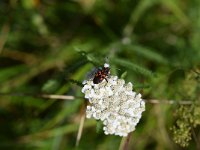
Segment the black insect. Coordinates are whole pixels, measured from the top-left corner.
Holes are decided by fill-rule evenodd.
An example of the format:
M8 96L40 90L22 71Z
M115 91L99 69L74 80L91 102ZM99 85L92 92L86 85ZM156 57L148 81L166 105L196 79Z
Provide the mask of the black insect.
M93 81L94 84L98 84L102 82L104 79L108 82L106 78L109 76L110 72L110 68L104 65L104 67L102 68L100 68L96 71Z

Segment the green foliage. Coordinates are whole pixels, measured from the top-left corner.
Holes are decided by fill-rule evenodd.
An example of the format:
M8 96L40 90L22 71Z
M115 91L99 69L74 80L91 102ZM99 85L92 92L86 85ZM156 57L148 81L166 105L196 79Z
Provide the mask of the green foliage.
M96 67L102 66L107 59L111 66L111 74L124 78L128 82L132 82L135 89L142 93L144 99L155 99L162 103L156 105L148 103L141 121L132 134L129 145L129 149L177 149L176 143L189 149L199 149L200 130L200 108L199 104L200 98L200 18L200 0L187 1L175 0L142 0L138 1L128 0L77 0L66 1L46 0L11 0L9 1L0 1L0 149L75 149L76 138L80 121L80 113L85 106L83 96L81 92L82 82L89 71ZM93 120L85 119L82 135L78 149L115 149L119 148L121 138L114 136L106 136L102 133L96 131L102 131L101 125ZM48 94L54 95L75 96L74 100L63 100L38 98L39 94ZM173 100L181 105L172 105L161 102L165 100ZM184 99L193 105L184 106L180 104ZM170 128L172 128L173 138L171 135Z
M101 121L97 121L96 128L96 132L98 133L102 133L103 123Z
M188 146L189 145L189 141L193 138L191 137L192 133L192 129L193 131L196 126L197 128L197 125L200 125L200 106L195 106L191 105L193 106L181 106L177 109L176 113L176 117L179 118L176 120L176 124L172 127L173 134L173 137L174 141L184 147Z
M42 88L43 93L44 92L51 93L55 91L57 91L55 90L59 87L59 83L55 80L48 80L50 81L46 81L48 82L44 84Z
M112 62L117 63L115 64L122 65L124 67L126 67L135 72L136 73L138 73L145 76L151 76L149 77L153 76L153 73L149 70L133 63L124 59L119 58L116 58L112 59Z
M128 51L133 51L133 53L137 54L141 57L143 57L148 60L148 59L154 61L158 63L164 64L168 63L166 58L165 58L154 50L153 50L149 48L143 47L139 45L135 44L128 44L124 45L121 45L122 49L124 49Z
M173 133L173 137L174 141L184 147L188 146L189 144L190 139L191 141L191 130L192 128L190 124L190 120L192 120L192 116L190 108L183 106L182 106L176 111L178 112L176 112L179 119L176 122L176 126L174 126L172 127Z
M199 124L200 126L200 106L198 102L199 100L199 95L194 93L199 92L199 86L197 81L195 77L195 72L188 73L185 78L185 75L183 71L179 69L172 73L174 74L170 75L173 76L174 80L173 83L176 82L183 85L181 89L180 90L185 94L182 94L186 97L187 97L192 100L194 104L189 106L181 106L176 110L175 114L177 119L175 124L172 128L173 133L173 137L174 141L184 147L188 146L189 144L189 142L192 138L192 130L194 130Z

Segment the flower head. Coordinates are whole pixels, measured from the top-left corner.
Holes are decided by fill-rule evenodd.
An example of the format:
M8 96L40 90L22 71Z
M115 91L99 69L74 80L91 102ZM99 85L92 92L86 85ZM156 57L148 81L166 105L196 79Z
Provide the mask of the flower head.
M141 98L141 94L138 94L131 90L133 86L131 82L125 84L125 81L122 79L118 79L118 77L116 76L109 76L106 80L108 81L104 80L98 84L94 84L92 79L88 80L89 81L84 81L84 86L81 92L85 94L85 98L88 99L90 104L87 106L86 113L86 117L89 118L96 118L94 119L103 121L104 126L103 129L105 134L112 134L122 136L127 136L129 132L134 131L136 126L140 119L142 115L142 113L145 109L145 104L143 100ZM104 66L109 66L109 64L105 64Z

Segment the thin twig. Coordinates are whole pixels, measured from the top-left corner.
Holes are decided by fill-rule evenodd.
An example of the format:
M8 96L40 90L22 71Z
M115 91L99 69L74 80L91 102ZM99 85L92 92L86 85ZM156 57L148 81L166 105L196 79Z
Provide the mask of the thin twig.
M77 97L69 95L63 95L49 94L37 94L23 93L0 93L0 96L14 96L21 97L28 96L40 98L54 99L67 100L73 100L76 99L74 98L79 99L83 97Z
M43 94L38 96L42 97L40 98L44 98L55 99L68 100L73 100L76 98L74 96L66 95L51 95Z
M131 133L129 133L127 137L123 137L120 144L119 150L128 150L129 140L130 142Z
M69 95L64 95L48 94L38 94L22 93L0 93L0 96L28 96L42 98L52 99L69 100L80 99L84 99L84 97L80 97ZM190 105L194 103L193 101L185 100L166 100L150 99L145 99L143 100L147 103L156 104L177 104L186 105Z
M76 147L78 147L81 137L82 136L83 128L85 120L85 113L81 114L81 116L79 128L76 140Z
M149 99L145 99L144 101L148 103L157 104L163 104L161 103L166 104L175 104L190 105L194 103L194 102L187 100L163 100Z

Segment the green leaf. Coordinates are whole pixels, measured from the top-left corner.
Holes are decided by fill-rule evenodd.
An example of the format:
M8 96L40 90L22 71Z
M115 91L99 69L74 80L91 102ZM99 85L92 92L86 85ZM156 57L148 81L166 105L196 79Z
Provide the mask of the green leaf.
M101 133L103 128L103 124L102 121L97 121L96 127L96 131L97 133Z
M44 92L54 92L59 86L59 82L56 80L51 79L49 80L43 85L42 90Z
M24 65L16 65L18 66L8 67L10 68L5 68L0 70L0 81L2 82L8 80L8 79L18 75L19 74L27 69L28 68Z
M140 55L140 56L144 56L143 57L151 60L157 62L164 64L167 64L168 63L167 59L164 58L161 54L156 52L156 51L149 48L144 47L137 45L128 45L124 47L126 48L124 49L130 50L128 51L132 51Z
M150 77L154 76L154 74L149 70L143 67L133 63L127 60L119 58L114 58L113 57L112 62L127 68L137 73L145 76Z
M127 75L127 71L126 71L121 74L121 78L124 79Z

